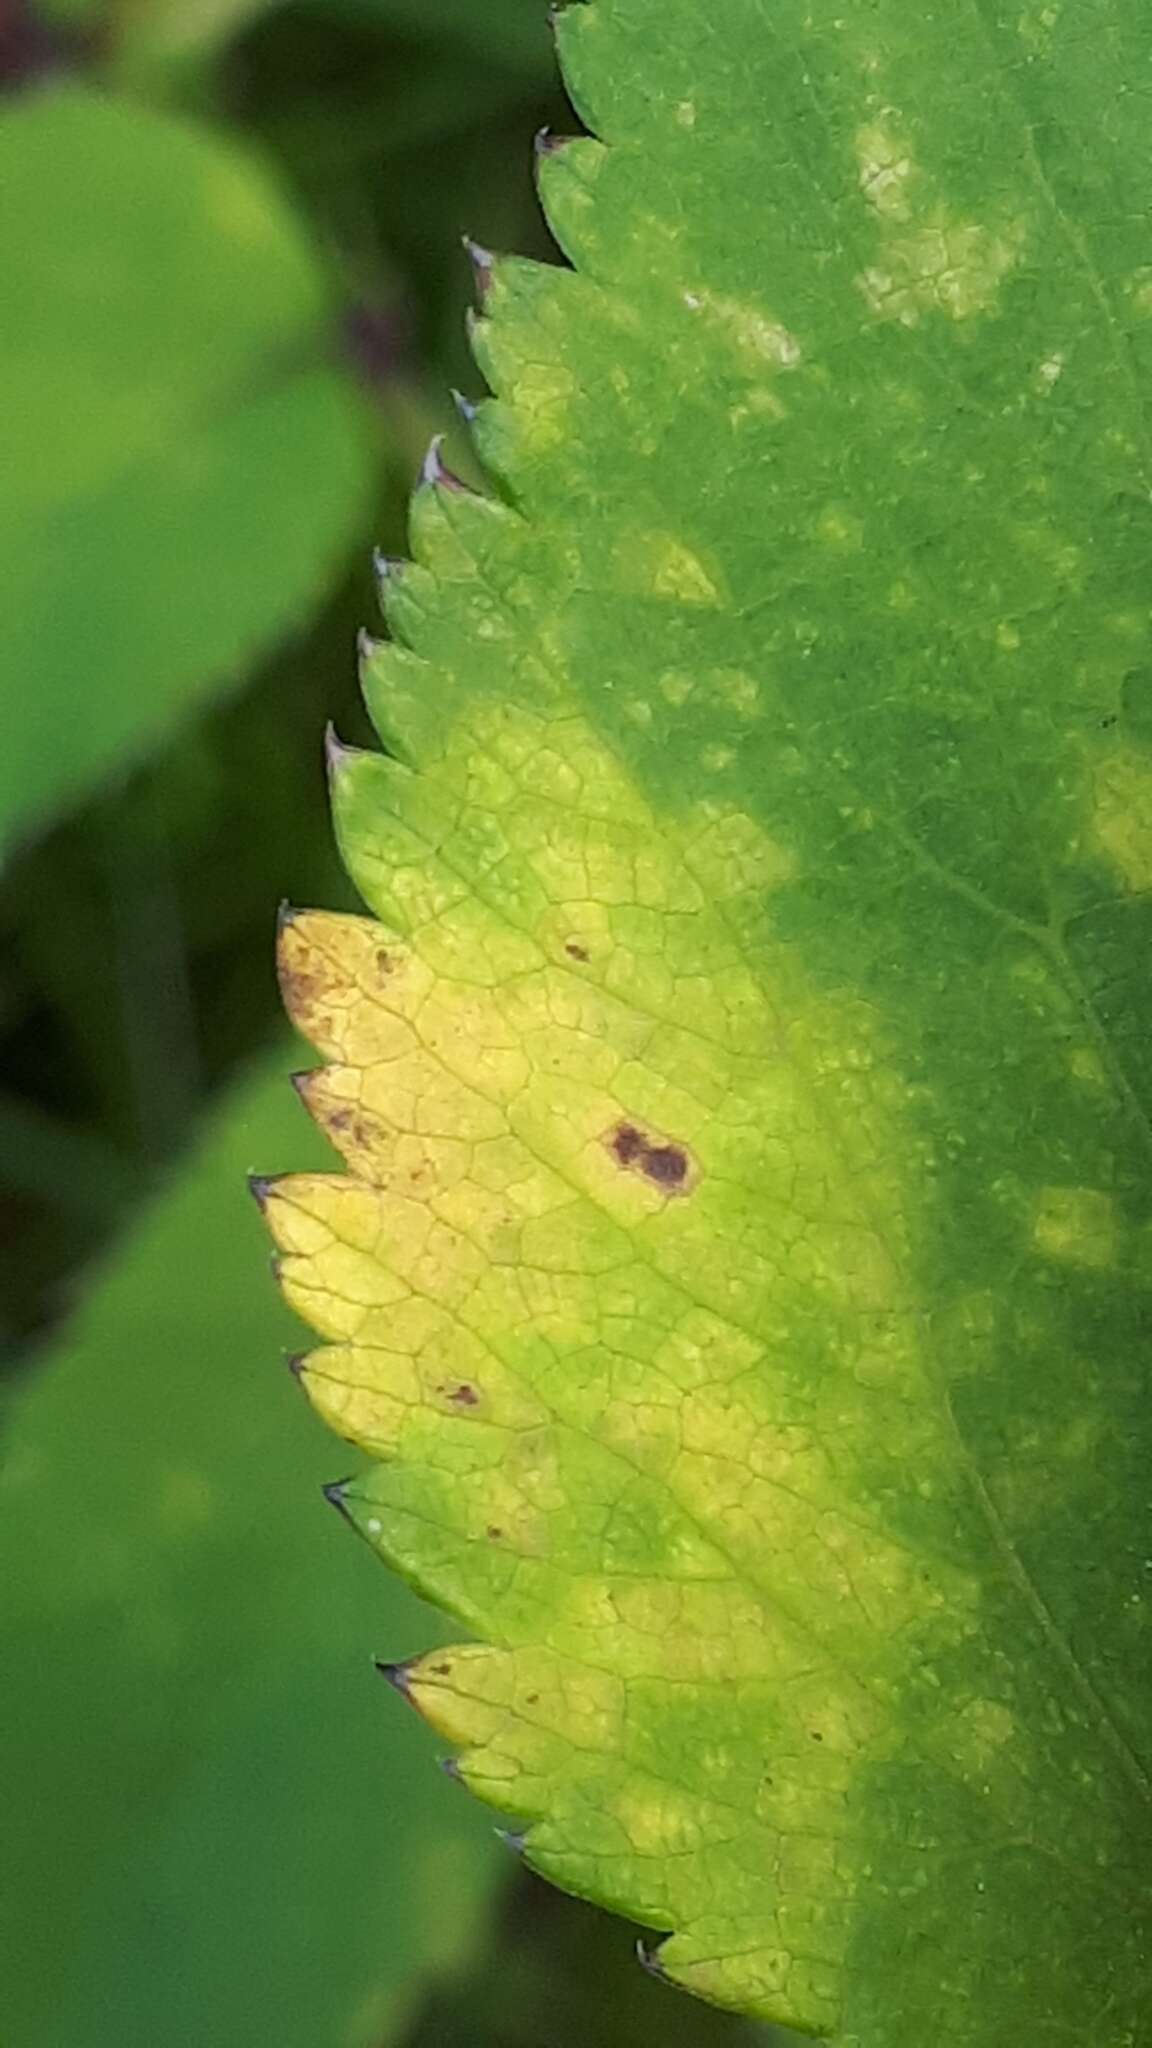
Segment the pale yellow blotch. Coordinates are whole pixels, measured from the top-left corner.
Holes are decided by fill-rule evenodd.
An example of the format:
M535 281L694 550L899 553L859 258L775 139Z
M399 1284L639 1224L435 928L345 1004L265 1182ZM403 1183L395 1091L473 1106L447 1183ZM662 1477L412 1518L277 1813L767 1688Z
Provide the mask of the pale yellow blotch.
M766 366L783 371L793 371L801 361L802 352L799 341L782 323L759 306L701 288L682 293L684 305L700 318L716 341L727 344L745 373L751 375L762 374Z
M637 1856L656 1859L688 1853L701 1847L703 1813L699 1803L669 1787L654 1787L643 1792L630 1787L618 1797L615 1811L617 1820Z
M720 608L725 601L720 570L709 568L698 553L672 535L655 532L624 537L616 554L617 573L625 588L641 594L702 608Z
M675 107L675 118L679 126L686 129L694 128L697 116L694 103L690 101L682 101Z
M1011 621L1000 621L997 626L995 632L996 645L1004 652L1014 652L1019 649L1021 642L1020 634L1018 629Z
M817 520L816 531L818 538L835 548L847 551L857 551L863 546L864 530L863 521L846 507L834 504L826 507Z
M933 192L927 175L915 164L910 148L885 119L862 126L856 138L859 183L880 237L877 259L860 273L857 282L872 311L881 318L915 326L925 312L941 312L959 321L992 309L1002 281L1018 261L1025 238L1022 223L1006 221L997 227L962 220Z
M886 218L901 221L909 220L911 213L909 186L915 172L909 150L883 122L873 122L861 127L856 138L859 182L869 205Z
M1129 747L1119 747L1110 759L1096 768L1092 784L1092 825L1095 839L1117 871L1129 891L1140 892L1152 891L1152 769L1146 756Z
M1066 361L1065 353L1056 351L1040 363L1035 374L1036 386L1043 395L1050 392L1063 373Z
M1110 1085L1110 1079L1098 1054L1088 1046L1076 1045L1068 1053L1068 1067L1073 1077L1097 1090Z
M701 690L709 698L743 718L753 718L759 711L760 687L755 678L742 670L731 668L706 670L701 678Z
M1019 1752L1023 1732L1016 1717L1002 1702L988 1698L976 1698L956 1712L943 1711L935 1733L942 1759L946 1765L957 1766L970 1778L984 1777L1002 1763L1009 1763L1018 1774L1027 1764ZM1002 1802L1004 1795L1003 1779L998 1775L997 1789Z
M723 901L752 890L768 891L793 880L798 871L798 862L792 850L775 839L747 814L715 803L701 802L694 806L688 818L686 865L701 883L712 901Z
M682 671L668 671L660 676L659 685L662 694L670 704L678 708L682 706L693 693L697 685L697 679L694 674Z
M1143 317L1152 317L1152 266L1141 266L1129 276L1124 285L1126 295L1134 311Z
M734 749L730 746L713 742L702 749L699 756L702 767L708 772L713 773L721 772L732 764L736 757Z
M1085 1187L1050 1186L1041 1191L1034 1210L1033 1239L1038 1249L1048 1257L1089 1269L1105 1269L1116 1264L1119 1247L1119 1226L1113 1200L1102 1191Z
M544 453L560 445L569 433L568 408L577 388L574 374L557 360L524 361L518 366L516 390L517 424L520 437L533 454Z

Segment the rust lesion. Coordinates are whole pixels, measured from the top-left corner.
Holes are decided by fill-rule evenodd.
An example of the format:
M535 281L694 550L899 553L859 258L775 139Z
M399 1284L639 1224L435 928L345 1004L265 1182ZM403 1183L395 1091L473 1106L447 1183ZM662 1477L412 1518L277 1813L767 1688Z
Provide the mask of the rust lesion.
M607 1135L606 1143L610 1154L623 1169L636 1172L664 1194L673 1195L690 1192L697 1176L691 1155L683 1144L652 1137L631 1121L620 1120Z

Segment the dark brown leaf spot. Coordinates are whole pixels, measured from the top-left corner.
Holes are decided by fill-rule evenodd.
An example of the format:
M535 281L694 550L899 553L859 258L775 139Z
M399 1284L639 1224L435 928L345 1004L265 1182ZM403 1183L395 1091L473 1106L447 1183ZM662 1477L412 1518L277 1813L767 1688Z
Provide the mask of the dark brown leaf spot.
M614 1154L621 1164L627 1166L636 1162L645 1146L643 1134L633 1125L624 1123L616 1127L612 1135L611 1143Z
M381 980L385 979L395 971L397 963L393 956L385 949L378 949L375 958L377 972Z
M569 941L565 947L565 952L571 958L583 962L587 962L590 956L586 948L582 945L574 941Z
M504 1533L503 1529L496 1525L489 1525L486 1530L486 1534L489 1540L496 1542L502 1540Z
M479 1402L479 1395L474 1387L467 1383L462 1383L449 1391L448 1398L455 1406L471 1408L477 1406Z
M609 1148L619 1164L627 1169L635 1169L656 1186L670 1193L684 1190L689 1174L689 1158L685 1149L677 1144L654 1143L636 1126L626 1121L614 1127L608 1138Z
M649 1178L661 1186L680 1187L687 1176L687 1159L685 1153L677 1146L657 1146L647 1148L640 1161L641 1169Z

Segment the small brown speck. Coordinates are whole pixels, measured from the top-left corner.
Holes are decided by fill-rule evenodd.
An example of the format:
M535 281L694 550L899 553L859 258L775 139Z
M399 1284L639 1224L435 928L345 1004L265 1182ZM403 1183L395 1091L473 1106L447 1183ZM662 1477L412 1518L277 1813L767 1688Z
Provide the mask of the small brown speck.
M565 947L565 951L570 958L586 963L590 957L586 947L574 941L569 941Z
M397 964L392 955L385 949L379 949L376 954L376 966L379 977L384 980L393 972Z
M475 1388L467 1383L461 1383L451 1390L448 1397L453 1404L460 1407L475 1407L479 1401L479 1396Z
M499 1541L503 1538L504 1532L501 1527L494 1525L489 1525L486 1531L487 1538L492 1541Z

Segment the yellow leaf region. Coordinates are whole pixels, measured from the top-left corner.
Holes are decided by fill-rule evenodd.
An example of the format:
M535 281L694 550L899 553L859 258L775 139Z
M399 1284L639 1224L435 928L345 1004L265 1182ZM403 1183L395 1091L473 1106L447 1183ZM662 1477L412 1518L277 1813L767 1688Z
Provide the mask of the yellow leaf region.
M346 1510L385 1557L486 1640L405 1665L404 1690L461 1752L461 1774L480 1795L526 1822L528 1859L558 1881L674 1933L659 1953L666 1973L704 1995L822 2032L834 2023L847 1930L876 1842L860 1820L863 1784L914 1739L921 1768L978 1772L1004 1817L1018 1795L1015 1716L993 1683L942 1714L937 1672L974 1633L970 1560L911 1545L891 1504L956 1491L955 1450L926 1376L905 1228L923 1192L909 1185L908 1093L877 1041L875 1017L851 993L814 989L764 914L793 861L743 815L713 804L661 818L578 717L475 706L425 773L367 753L339 755L334 794L344 849L363 892L390 920L310 913L285 918L280 973L292 1017L329 1063L298 1083L350 1175L296 1175L261 1185L287 1297L327 1340L301 1366L307 1393L326 1420L380 1462L344 1490Z

